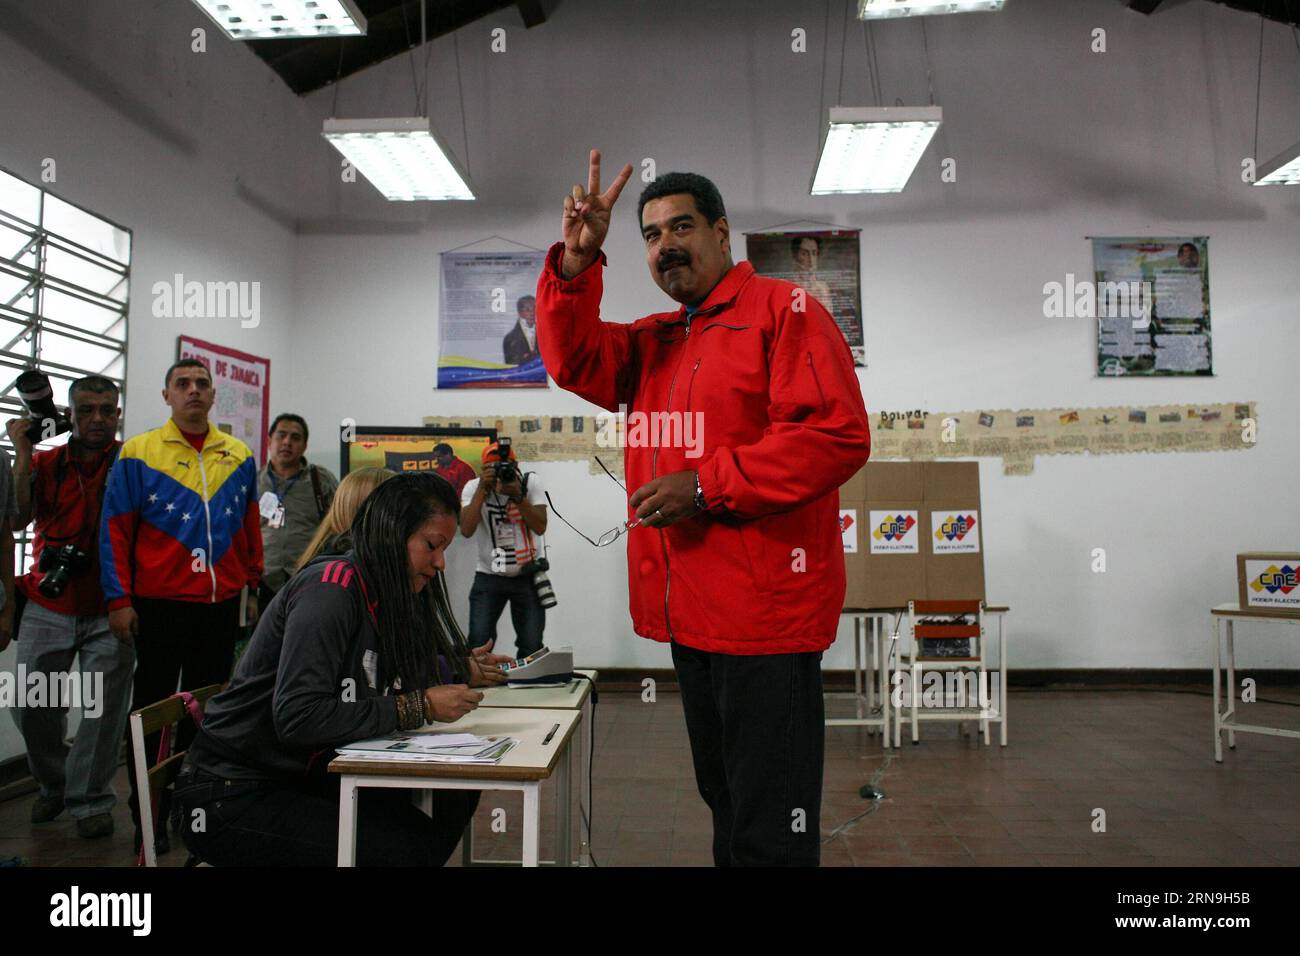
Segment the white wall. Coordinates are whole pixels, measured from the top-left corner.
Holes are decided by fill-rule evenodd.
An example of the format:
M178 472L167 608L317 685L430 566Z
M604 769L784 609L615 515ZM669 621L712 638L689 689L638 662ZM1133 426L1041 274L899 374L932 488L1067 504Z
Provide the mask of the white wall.
M511 9L459 31L471 178L483 199L468 204L386 204L367 183L341 184L338 157L318 136L335 91L298 98L249 50L220 38L193 4L0 1L0 165L35 180L47 155L58 159L57 193L136 230L126 430L136 433L163 420L157 381L183 331L272 358L272 405L303 410L317 429L313 457L336 464L328 435L337 422L416 423L426 414L591 414L592 407L564 391L434 392L439 252L496 233L543 248L555 240L562 194L583 175L587 147L601 146L611 167L652 156L659 170L696 169L719 183L736 233L800 218L861 227L869 368L859 374L869 410L1256 400L1260 404L1260 445L1247 453L1039 458L1033 477L1003 478L997 460L981 462L989 599L1011 603L1014 663L1023 667L1196 667L1209 665L1207 605L1235 596L1233 554L1248 548L1300 546L1300 515L1292 492L1300 465L1295 382L1300 193L1243 186L1237 171L1252 142L1258 19L1215 4L1190 0L1146 18L1108 0L1014 2L1003 13L930 18L926 24L936 97L946 121L905 193L889 197L809 198L820 104L869 105L860 26L850 27L839 95L841 6L832 17L825 61L822 3L678 1L654 4L561 0L547 24L527 31ZM1091 269L1086 234L1210 234L1216 378L1192 381L1098 381L1093 374L1093 333L1086 323L1042 319L1042 284ZM667 649L631 635L621 546L597 552L557 525L549 537L560 604L551 615L547 642L575 644L583 661L603 666L667 667ZM149 287L179 271L194 279L262 281L262 325L154 319ZM1259 154L1270 157L1300 137L1295 44L1282 24L1266 23ZM634 226L635 181L619 206L609 244L606 315L627 321L666 304L645 271ZM875 27L886 103L927 101L920 23L900 20ZM398 57L343 82L338 116L410 115L410 63ZM619 518L618 491L577 463L539 466L580 527L603 530ZM464 161L456 70L450 37L434 42L429 104L436 127ZM1248 666L1294 666L1294 634L1261 625L1241 651ZM463 596L473 564L466 541L453 557L453 583ZM1090 574L1091 548L1107 547L1110 572ZM852 657L843 638L827 656L827 666L844 668ZM0 719L0 758L15 752L11 723ZM208 53L190 52L190 29L208 27ZM490 29L507 28L507 53L489 52ZM940 183L938 161L956 158L958 182ZM790 52L790 30L807 29L808 53ZM1088 51L1095 27L1107 29L1108 53Z
M566 0L544 27L524 32L510 10L460 31L471 175L482 199L472 204L386 205L366 183L341 184L335 158L317 147L303 170L315 209L296 252L300 338L294 369L293 401L320 422L417 423L426 414L591 414L592 406L562 391L434 392L439 252L496 233L542 248L555 240L563 192L585 176L586 149L600 146L610 167L652 156L659 170L702 171L719 183L736 232L804 217L862 227L868 369L860 374L868 409L1016 407L1256 400L1262 437L1251 452L1040 458L1031 478L1004 478L998 460L981 461L988 597L1012 605L1013 660L1021 667L1197 667L1209 665L1208 605L1233 598L1237 550L1300 545L1300 510L1285 501L1300 461L1296 419L1297 191L1246 187L1237 174L1252 140L1258 20L1214 4L1193 1L1146 18L1107 0L1062 4L1016 2L1002 13L929 18L926 25L936 93L946 121L912 182L899 197L809 198L806 191L816 151L824 7L781 2L629 4ZM1094 334L1086 322L1043 319L1042 285L1092 268L1087 235L1209 234L1216 374L1212 380L1112 381L1093 376ZM621 546L597 553L557 523L549 536L559 605L548 618L547 642L575 644L583 661L606 666L669 666L667 649L631 635ZM625 321L667 305L647 275L635 234L635 180L614 215L604 313ZM1266 25L1260 151L1266 159L1300 137L1295 48L1288 30ZM543 464L539 469L578 526L600 531L616 522L620 505L613 484L578 464ZM910 20L875 27L886 101L926 102L920 24ZM410 104L410 64L399 58L343 83L340 116L393 115ZM451 43L435 43L431 102L434 125L459 156L463 149ZM1255 666L1294 666L1293 633L1262 625L1242 645L1242 661ZM853 27L845 55L844 104L867 103L861 27ZM826 104L837 102L841 21L831 17ZM826 666L847 667L852 655L843 628ZM463 546L452 579L467 591L473 561ZM937 164L947 155L958 159L958 182L940 183ZM507 53L489 53L489 30L507 28ZM790 30L808 29L808 54L790 52ZM1109 572L1090 573L1092 548L1107 548ZM307 98L320 118L329 115L332 91ZM1088 49L1094 27L1107 30L1108 53Z
M292 209L293 163L286 161L286 128L301 120L303 104L248 50L208 36L208 53L192 52L190 30L208 21L192 4L133 4L125 14L117 3L51 0L35 4L0 2L0 166L39 185L44 158L56 160L57 181L44 185L56 194L134 230L125 429L128 435L162 424L167 412L160 396L163 372L175 358L178 334L188 334L271 358L272 402L288 400L294 234L290 217L280 223L242 196L268 196ZM238 319L169 319L153 317L151 286L178 273L197 281L256 281L261 283L261 325L243 330ZM0 760L22 752L21 740L9 716L0 716ZM0 654L0 670L13 671L14 647Z

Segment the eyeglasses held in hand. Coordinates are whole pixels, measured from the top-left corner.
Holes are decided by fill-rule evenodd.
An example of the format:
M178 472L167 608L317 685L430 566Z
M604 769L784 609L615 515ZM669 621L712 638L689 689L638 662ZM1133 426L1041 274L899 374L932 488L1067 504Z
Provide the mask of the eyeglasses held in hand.
M606 532L594 540L579 530L564 518L555 508L549 492L544 492L552 513L581 537L589 543L598 548L613 544L619 537L635 528L643 523L643 518L634 518ZM626 492L626 487L614 476L597 456L593 456L602 470Z

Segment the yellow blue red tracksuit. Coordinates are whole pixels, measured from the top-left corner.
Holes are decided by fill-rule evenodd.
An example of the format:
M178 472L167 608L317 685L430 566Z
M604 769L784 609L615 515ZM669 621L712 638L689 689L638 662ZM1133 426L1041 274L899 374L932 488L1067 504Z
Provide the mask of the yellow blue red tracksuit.
M210 425L200 454L171 419L165 425L129 439L123 446L105 491L100 538L101 580L110 611L131 605L133 597L215 604L235 597L246 584L255 592L264 566L259 522L256 463L248 445Z

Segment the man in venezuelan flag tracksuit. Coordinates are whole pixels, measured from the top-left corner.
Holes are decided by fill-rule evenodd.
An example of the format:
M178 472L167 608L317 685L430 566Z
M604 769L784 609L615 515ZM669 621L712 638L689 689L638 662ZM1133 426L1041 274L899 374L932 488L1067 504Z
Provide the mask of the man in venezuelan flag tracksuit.
M636 634L671 645L699 789L713 816L716 865L817 865L824 734L820 656L835 638L845 587L837 489L864 465L870 451L867 414L847 343L829 315L806 289L755 274L749 262L733 263L725 209L717 188L703 176L671 172L650 183L639 200L639 228L651 277L682 308L626 323L600 321L605 240L612 204L633 170L628 165L605 193L600 193L599 154L593 150L587 190L577 185L564 202L563 241L551 248L538 283L538 338L545 367L558 384L609 410L629 409L625 462L630 507L640 521L627 535L631 613ZM666 426L645 437L647 417Z
M110 628L119 639L135 645L137 660L133 692L134 709L171 696L179 686L186 691L228 681L241 625L239 614L242 589L249 587L249 620L257 618L256 594L264 563L257 502L257 462L247 445L210 424L207 416L216 396L211 376L202 362L186 358L168 369L163 397L173 413L165 425L127 440L112 470L105 495L100 533L101 580L108 607ZM131 764L131 807L139 844L137 785ZM173 752L186 748L194 730L183 720ZM145 741L150 758L157 753L157 738Z

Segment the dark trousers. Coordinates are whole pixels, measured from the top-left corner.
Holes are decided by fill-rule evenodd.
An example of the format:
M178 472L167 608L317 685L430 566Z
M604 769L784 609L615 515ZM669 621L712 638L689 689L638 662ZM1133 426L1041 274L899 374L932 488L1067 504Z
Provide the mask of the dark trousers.
M212 684L223 684L229 680L232 667L234 646L240 635L239 615L240 599L236 597L216 604L142 598L133 599L133 604L139 619L139 632L135 640L137 666L134 677L132 710L158 702L181 690L191 691ZM172 754L187 749L196 731L189 719L182 719L172 743ZM133 760L129 762L131 784L130 804L133 821L139 826L138 788ZM160 735L155 734L145 738L146 762L150 766L156 761ZM159 820L166 821L168 805L163 802Z
M340 786L334 777L318 785L294 787L225 780L197 769L187 769L177 782L176 798L184 821L182 830L187 848L200 860L215 866L336 866ZM364 788L359 793L357 827L357 864L361 866L442 866L452 854L479 802L479 791L433 790L433 816L426 816L412 804L411 791Z
M824 718L820 652L745 656L699 651L674 642L671 647L681 693L699 792L713 814L713 853L716 866L817 866L820 859L820 810L824 756Z
M470 594L470 623L469 644L471 648L479 647L496 638L497 623L506 604L510 605L512 621L516 632L516 657L524 657L542 648L546 613L534 588L531 576L522 574L512 577L477 572ZM501 654L501 648L494 646L494 651Z

